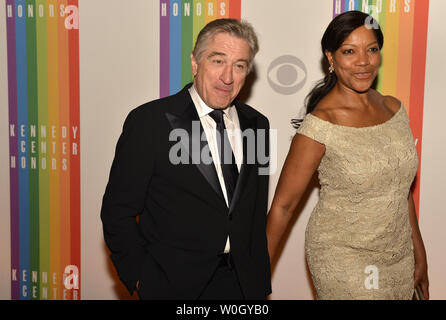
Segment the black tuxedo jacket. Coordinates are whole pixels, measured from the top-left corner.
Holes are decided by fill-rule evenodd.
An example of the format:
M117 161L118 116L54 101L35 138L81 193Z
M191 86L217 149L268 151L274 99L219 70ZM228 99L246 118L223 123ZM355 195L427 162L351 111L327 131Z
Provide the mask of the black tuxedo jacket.
M124 124L123 131L118 141L109 179L103 199L101 214L105 240L111 252L111 258L120 278L132 294L138 280L140 298L155 299L197 299L215 271L229 234L232 255L243 293L247 299L264 299L271 292L269 259L266 238L266 223L269 176L258 174L263 162L247 156L247 150L252 155L258 143L269 151L268 119L249 106L236 101L235 106L239 117L241 130L253 129L255 141L244 139L244 159L230 209L226 205L213 163L208 164L197 160L197 144L192 147L193 139L178 139L173 132L191 135L198 128L203 132L196 109L188 91L189 85L177 94L145 104L131 111ZM174 155L183 157L183 163L177 164L171 159ZM208 144L204 138L200 145L199 152ZM189 149L189 153L180 153L179 142L183 145L182 151ZM266 133L266 139L262 139L258 132Z

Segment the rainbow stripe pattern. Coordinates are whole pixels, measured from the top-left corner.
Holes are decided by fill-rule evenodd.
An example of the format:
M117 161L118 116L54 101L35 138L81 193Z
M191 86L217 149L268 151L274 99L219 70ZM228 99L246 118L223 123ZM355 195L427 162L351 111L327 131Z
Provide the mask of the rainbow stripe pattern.
M199 32L207 23L216 19L225 18L230 18L241 19L241 0L160 0L160 97L165 97L175 93L182 89L186 84L192 81L192 77L190 57L197 36Z
M80 128L79 105L79 57L78 0L5 0L6 17L8 77L10 171L11 245L11 299L33 300L80 299Z
M413 193L418 215L419 203L422 133L424 101L426 58L428 24L429 0L333 0L333 13L334 17L346 11L357 10L371 14L379 23L384 34L384 46L382 52L382 63L377 82L377 90L384 95L392 95L403 102L410 118L410 124L417 147L417 151L420 158L418 172Z

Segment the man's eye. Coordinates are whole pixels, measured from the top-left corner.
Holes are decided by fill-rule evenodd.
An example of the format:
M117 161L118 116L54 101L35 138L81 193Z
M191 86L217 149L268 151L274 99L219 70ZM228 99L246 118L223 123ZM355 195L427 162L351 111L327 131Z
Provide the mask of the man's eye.
M237 64L236 67L237 69L242 71L246 69L246 66L243 64Z

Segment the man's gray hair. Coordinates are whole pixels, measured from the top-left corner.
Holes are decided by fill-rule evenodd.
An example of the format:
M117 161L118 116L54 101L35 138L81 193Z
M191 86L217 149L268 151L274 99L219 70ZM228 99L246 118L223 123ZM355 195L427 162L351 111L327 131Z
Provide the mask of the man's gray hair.
M234 19L217 19L207 24L199 33L192 53L199 64L201 56L206 49L209 40L215 35L219 33L226 33L236 37L247 41L250 48L250 58L248 68L248 72L250 72L252 68L255 56L259 50L258 39L253 27L247 22Z

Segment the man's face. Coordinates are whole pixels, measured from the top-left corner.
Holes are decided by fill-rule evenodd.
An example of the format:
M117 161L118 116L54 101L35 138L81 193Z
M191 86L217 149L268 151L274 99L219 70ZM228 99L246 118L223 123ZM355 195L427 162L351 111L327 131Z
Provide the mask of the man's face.
M224 109L229 106L239 93L245 81L247 75L250 56L250 48L247 41L236 37L226 33L218 33L209 39L206 49L203 51L199 61L191 54L192 72L194 76L194 85L199 95L208 106L215 109Z

